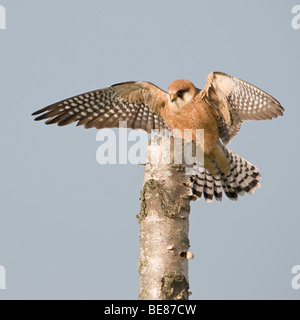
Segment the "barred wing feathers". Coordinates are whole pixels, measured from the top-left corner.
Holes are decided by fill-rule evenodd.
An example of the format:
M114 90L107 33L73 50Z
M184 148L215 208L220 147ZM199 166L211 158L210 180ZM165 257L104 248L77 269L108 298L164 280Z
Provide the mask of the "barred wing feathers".
M270 95L257 87L239 79L220 72L215 72L208 75L205 88L202 90L201 95L202 99L214 107L215 113L219 120L219 135L224 144L228 144L238 132L243 121L246 120L264 120L276 118L283 115L284 109L278 101Z
M167 128L161 114L164 107L167 102L168 97L167 93L151 83L139 81L140 82L127 82L114 85L110 87L81 94L46 107L33 113L34 116L39 115L35 120L47 120L45 124L57 124L60 126L64 126L74 122L78 125L84 125L86 129L94 127L98 129L119 127L119 121L127 121L127 127L134 129L142 129L150 133L152 129L162 130Z

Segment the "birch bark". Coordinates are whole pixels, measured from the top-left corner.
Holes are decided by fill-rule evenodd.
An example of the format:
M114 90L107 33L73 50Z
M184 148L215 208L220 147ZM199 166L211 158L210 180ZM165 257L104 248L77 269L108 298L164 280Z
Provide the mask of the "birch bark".
M188 259L192 257L188 251L190 246L189 237L190 189L188 183L189 177L186 173L182 150L174 151L174 141L166 138L160 138L148 145L148 163L146 164L141 195L141 207L140 212L137 217L140 224L140 254L138 268L140 279L139 300L188 300L189 294L188 263ZM153 157L161 155L166 159L168 156L168 148L171 143L170 162L166 163L159 162L153 165ZM174 164L174 159L182 159L182 164Z

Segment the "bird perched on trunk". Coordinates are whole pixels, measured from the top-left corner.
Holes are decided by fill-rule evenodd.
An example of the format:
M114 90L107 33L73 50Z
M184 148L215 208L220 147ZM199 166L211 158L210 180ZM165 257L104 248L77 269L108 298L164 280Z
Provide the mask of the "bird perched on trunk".
M212 201L213 197L220 201L222 197L222 189L230 199L237 200L238 196L247 193L253 193L259 186L260 173L256 167L229 150L226 146L238 132L243 120L263 120L275 118L282 115L284 110L280 103L274 98L260 89L244 81L220 72L215 72L208 75L205 88L202 90L195 87L193 83L188 80L176 80L171 83L167 93L151 83L140 81L115 84L110 87L89 92L67 99L44 108L32 114L39 115L35 120L47 119L46 124L56 124L63 126L78 121L77 125L83 125L87 128L111 128L118 127L120 121L127 121L128 128L135 129L143 129L149 133L155 129L181 130L192 129L192 139L196 140L196 129L204 129L204 165L196 164L196 173L191 177L194 197L199 198L203 195L207 201Z

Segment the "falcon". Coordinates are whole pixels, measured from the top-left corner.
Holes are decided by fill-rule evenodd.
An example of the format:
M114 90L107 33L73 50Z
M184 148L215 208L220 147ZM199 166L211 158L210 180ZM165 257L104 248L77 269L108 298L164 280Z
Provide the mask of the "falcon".
M106 88L92 91L64 100L46 107L33 113L34 116L39 115L35 120L42 120L47 119L46 124L56 124L64 126L77 121L77 126L83 125L87 128L117 128L120 121L127 121L127 127L133 129L142 129L149 133L153 130L171 130L178 129L182 132L186 129L192 129L192 140L196 140L196 129L204 129L204 164L194 164L194 175L190 177L193 193L193 199L198 199L203 195L207 202L211 202L214 196L217 201L222 201L222 191L230 200L237 200L239 195L251 194L260 186L259 182L261 175L256 167L230 150L226 146L237 134L243 121L248 120L264 120L276 118L283 115L284 109L277 100L262 90L244 81L221 72L213 72L208 75L204 89L199 89L189 80L175 80L168 86L168 93L151 83L142 81L119 83Z

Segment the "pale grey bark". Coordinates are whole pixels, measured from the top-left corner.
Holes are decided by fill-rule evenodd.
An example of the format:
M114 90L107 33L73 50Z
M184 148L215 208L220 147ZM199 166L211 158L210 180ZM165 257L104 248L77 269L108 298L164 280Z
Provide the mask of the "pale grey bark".
M140 254L138 268L140 279L139 300L187 300L189 296L188 260L190 253L187 254L189 247L189 228L190 196L191 190L188 183L189 177L186 173L185 164L172 164L174 159L174 149L171 153L171 164L162 164L164 163L152 164L151 155L157 155L163 153L167 153L169 139L157 139L155 143L149 144L148 149L148 162L145 168L143 187L141 193L141 209L138 218L140 225ZM175 157L182 158L182 151L179 155L175 153Z

